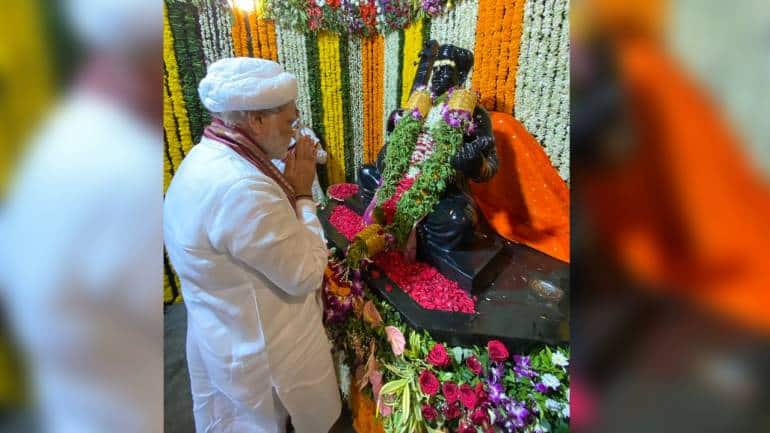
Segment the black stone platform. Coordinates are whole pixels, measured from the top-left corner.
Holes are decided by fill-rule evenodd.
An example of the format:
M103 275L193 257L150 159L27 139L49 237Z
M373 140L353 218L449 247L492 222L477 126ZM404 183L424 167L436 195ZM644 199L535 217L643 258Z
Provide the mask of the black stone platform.
M544 344L558 344L569 342L569 265L523 245L499 239L503 246L495 261L500 270L496 278L487 285L475 291L477 312L470 314L425 310L383 274L380 278L367 278L368 285L397 309L409 325L417 329L426 330L436 339L452 345L469 346L473 345L484 346L489 339L500 339L513 351L527 351ZM319 215L329 243L343 252L349 242L327 221L337 202L331 201L327 207L319 210ZM562 291L563 295L558 301L548 296L554 291ZM393 287L391 291L384 290L388 283Z
M488 286L502 270L501 261L498 257L503 248L503 240L497 236L488 227L484 226L478 228L470 241L447 253L437 252L428 248L423 242L418 242L417 256L418 260L425 262L439 270L443 275L457 283L468 292L474 293ZM345 205L358 214L362 216L366 208L359 194L345 200ZM419 235L422 240L421 231Z

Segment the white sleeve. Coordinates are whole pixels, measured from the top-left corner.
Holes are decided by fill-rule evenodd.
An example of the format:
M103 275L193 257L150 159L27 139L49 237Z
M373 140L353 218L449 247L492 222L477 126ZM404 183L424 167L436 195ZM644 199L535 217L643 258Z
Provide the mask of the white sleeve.
M315 213L315 204L310 200L299 200L293 211L280 187L267 181L249 178L240 180L229 188L214 211L208 227L209 238L213 247L219 251L225 251L235 258L263 274L276 285L290 295L297 296L312 292L320 288L328 254L321 226Z

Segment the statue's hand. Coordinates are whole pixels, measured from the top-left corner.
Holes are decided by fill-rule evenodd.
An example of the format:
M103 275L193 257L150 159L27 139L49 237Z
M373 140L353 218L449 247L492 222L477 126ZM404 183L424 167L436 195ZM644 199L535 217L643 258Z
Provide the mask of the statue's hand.
M471 179L475 180L483 177L482 169L486 155L494 145L494 139L489 136L479 136L471 141L464 143L462 147L456 153L451 162L452 167L461 172Z

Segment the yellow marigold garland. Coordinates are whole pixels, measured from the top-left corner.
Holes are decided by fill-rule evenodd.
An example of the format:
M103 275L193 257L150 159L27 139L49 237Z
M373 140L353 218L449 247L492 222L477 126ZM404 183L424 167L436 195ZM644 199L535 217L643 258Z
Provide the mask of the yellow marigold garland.
M339 35L324 31L319 33L318 38L319 59L320 63L324 129L326 141L326 149L328 153L327 171L330 184L345 182L345 168L344 139L342 111L339 48Z
M247 20L249 26L252 51L251 53L253 57L262 57L262 53L260 41L260 33L259 29L262 19L258 20L256 12L252 11L252 12L247 13Z
M401 102L399 100L399 106L403 106L409 98L414 77L417 70L417 63L419 60L419 54L422 47L423 35L422 36L423 19L419 19L404 29L404 42L403 57Z
M383 144L384 137L382 128L384 116L390 113L384 114L384 109L383 105L384 97L384 36L380 35L375 37L373 55L375 69L373 79L374 84L373 119L373 156L375 160Z
M180 149L189 149L193 146L186 107L180 81L176 56L174 49L174 40L169 24L166 8L164 4L164 37L163 42L164 62L167 74L166 80L170 96L164 104L164 127L168 127L167 132L174 169L180 165L182 157ZM176 135L177 131L182 143L176 143ZM169 118L165 118L167 105L169 109Z

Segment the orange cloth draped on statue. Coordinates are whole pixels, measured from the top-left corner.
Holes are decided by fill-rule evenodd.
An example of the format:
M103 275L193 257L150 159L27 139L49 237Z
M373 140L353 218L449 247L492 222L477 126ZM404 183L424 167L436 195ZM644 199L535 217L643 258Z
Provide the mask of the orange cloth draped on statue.
M497 173L488 183L470 183L470 188L482 213L493 228L500 236L526 245L565 262L570 262L569 189L549 160L542 147L521 123L508 114L496 112L490 112L499 164Z
M353 384L350 388L350 403L353 419L353 427L357 433L385 433L381 422L375 419L375 411L376 407L374 401L365 395Z
M649 286L666 288L713 309L744 324L766 331L770 330L770 316L766 310L770 298L770 190L747 164L739 143L708 99L653 40L630 39L620 43L617 49L619 76L632 112L633 128L638 147L630 160L614 169L586 176L585 194L594 212L595 228L629 273Z

